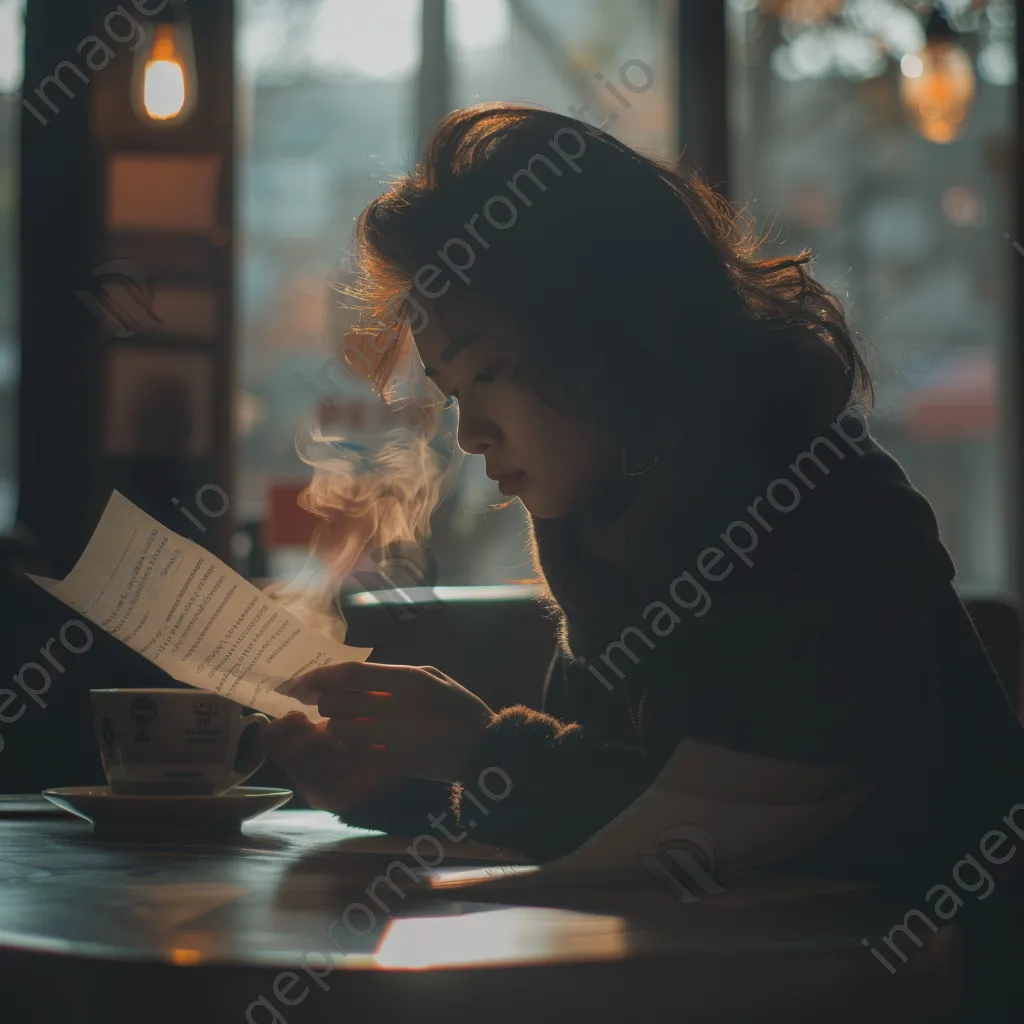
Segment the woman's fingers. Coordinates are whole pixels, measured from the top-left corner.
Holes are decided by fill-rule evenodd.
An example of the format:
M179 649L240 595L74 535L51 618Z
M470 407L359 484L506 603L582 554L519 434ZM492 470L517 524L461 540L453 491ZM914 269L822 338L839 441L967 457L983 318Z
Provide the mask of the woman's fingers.
M391 747L416 737L416 723L405 719L381 718L348 718L340 717L328 719L327 730L331 736L351 749L382 748Z
M453 680L432 666L385 665L357 662L349 662L338 665L324 666L310 671L292 681L287 692L304 703L317 706L320 714L326 717L345 716L356 716L394 713L401 704L409 704L421 698L425 688L430 689L441 683L451 685ZM373 702L378 698L393 698L393 706L389 709ZM406 709L412 712L415 708L414 704Z
M432 675L436 678L445 682L453 682L450 676L433 666L417 666L423 671Z
M327 725L327 731L335 739L346 744L356 745L364 747L382 743L382 727L378 720L367 718L331 718Z
M407 684L405 673L409 667L348 662L338 665L323 666L296 677L278 687L279 692L305 705L316 706L322 693L348 689L362 692L400 689Z
M338 665L325 666L312 670L300 677L304 689L321 693L341 689L395 693L406 689L412 684L411 675L416 670L409 666L354 662L349 662Z
M318 707L319 714L327 718L372 718L384 716L393 713L396 701L393 694L372 691L345 689L334 689L321 692Z
M394 776L387 753L368 736L353 729L344 741L335 735L328 722L312 723L302 713L292 713L261 728L261 740L266 751L285 771L292 783L304 796L312 807L340 811L363 802L393 783ZM356 719L338 719L339 723L354 723Z
M289 716L264 728L264 747L271 758L279 764L295 779L317 777L336 766L343 758L344 749L341 743L327 731L326 725L316 726L300 715L293 718Z
M276 758L283 745L296 737L307 735L314 729L313 723L303 714L299 712L293 712L281 718L261 726L259 732L259 739L265 753Z
M286 765L293 762L307 760L334 746L332 735L327 734L326 729L318 730L314 727L309 732L305 731L286 737L277 744L272 754L273 758Z
M422 724L415 719L395 716L380 718L330 718L327 727L329 733L344 744L362 748L372 747L394 748L421 739Z

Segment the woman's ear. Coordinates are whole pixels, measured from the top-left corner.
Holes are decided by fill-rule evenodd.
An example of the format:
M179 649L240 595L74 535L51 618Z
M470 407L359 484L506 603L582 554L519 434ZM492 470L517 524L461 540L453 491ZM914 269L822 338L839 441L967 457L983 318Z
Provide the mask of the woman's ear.
M663 443L657 418L649 416L638 416L622 428L621 435L621 464L622 475L626 477L639 477L649 472L663 457Z

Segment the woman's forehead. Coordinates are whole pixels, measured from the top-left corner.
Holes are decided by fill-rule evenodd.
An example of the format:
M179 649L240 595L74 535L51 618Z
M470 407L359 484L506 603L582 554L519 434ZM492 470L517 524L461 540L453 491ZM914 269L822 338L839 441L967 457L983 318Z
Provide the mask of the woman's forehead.
M414 333L414 339L424 364L440 371L466 348L484 342L511 348L519 348L520 340L514 324L481 302L460 299L455 301L424 304L425 315L422 328Z

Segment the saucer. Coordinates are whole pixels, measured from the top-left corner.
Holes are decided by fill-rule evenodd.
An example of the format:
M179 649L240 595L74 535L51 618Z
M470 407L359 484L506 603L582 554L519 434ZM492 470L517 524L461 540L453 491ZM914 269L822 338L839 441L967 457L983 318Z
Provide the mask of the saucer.
M93 824L95 830L112 831L238 832L242 823L251 817L280 807L292 797L292 790L238 786L218 796L114 795L108 786L81 786L48 789L41 794L50 802Z
M61 810L39 794L0 794L0 819L14 817L41 817L58 818L62 816Z

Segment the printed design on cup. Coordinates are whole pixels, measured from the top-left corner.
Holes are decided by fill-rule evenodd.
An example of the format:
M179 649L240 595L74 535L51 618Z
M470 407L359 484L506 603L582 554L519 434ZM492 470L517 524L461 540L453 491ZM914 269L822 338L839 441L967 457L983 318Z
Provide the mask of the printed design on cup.
M158 714L157 706L154 700L147 696L139 696L133 700L130 706L129 714L139 731L135 738L136 742L150 742L150 737L146 731Z
M220 720L220 708L216 701L209 699L195 699L192 704L193 723L191 728L186 726L184 733L186 746L190 748L221 748L225 727Z

